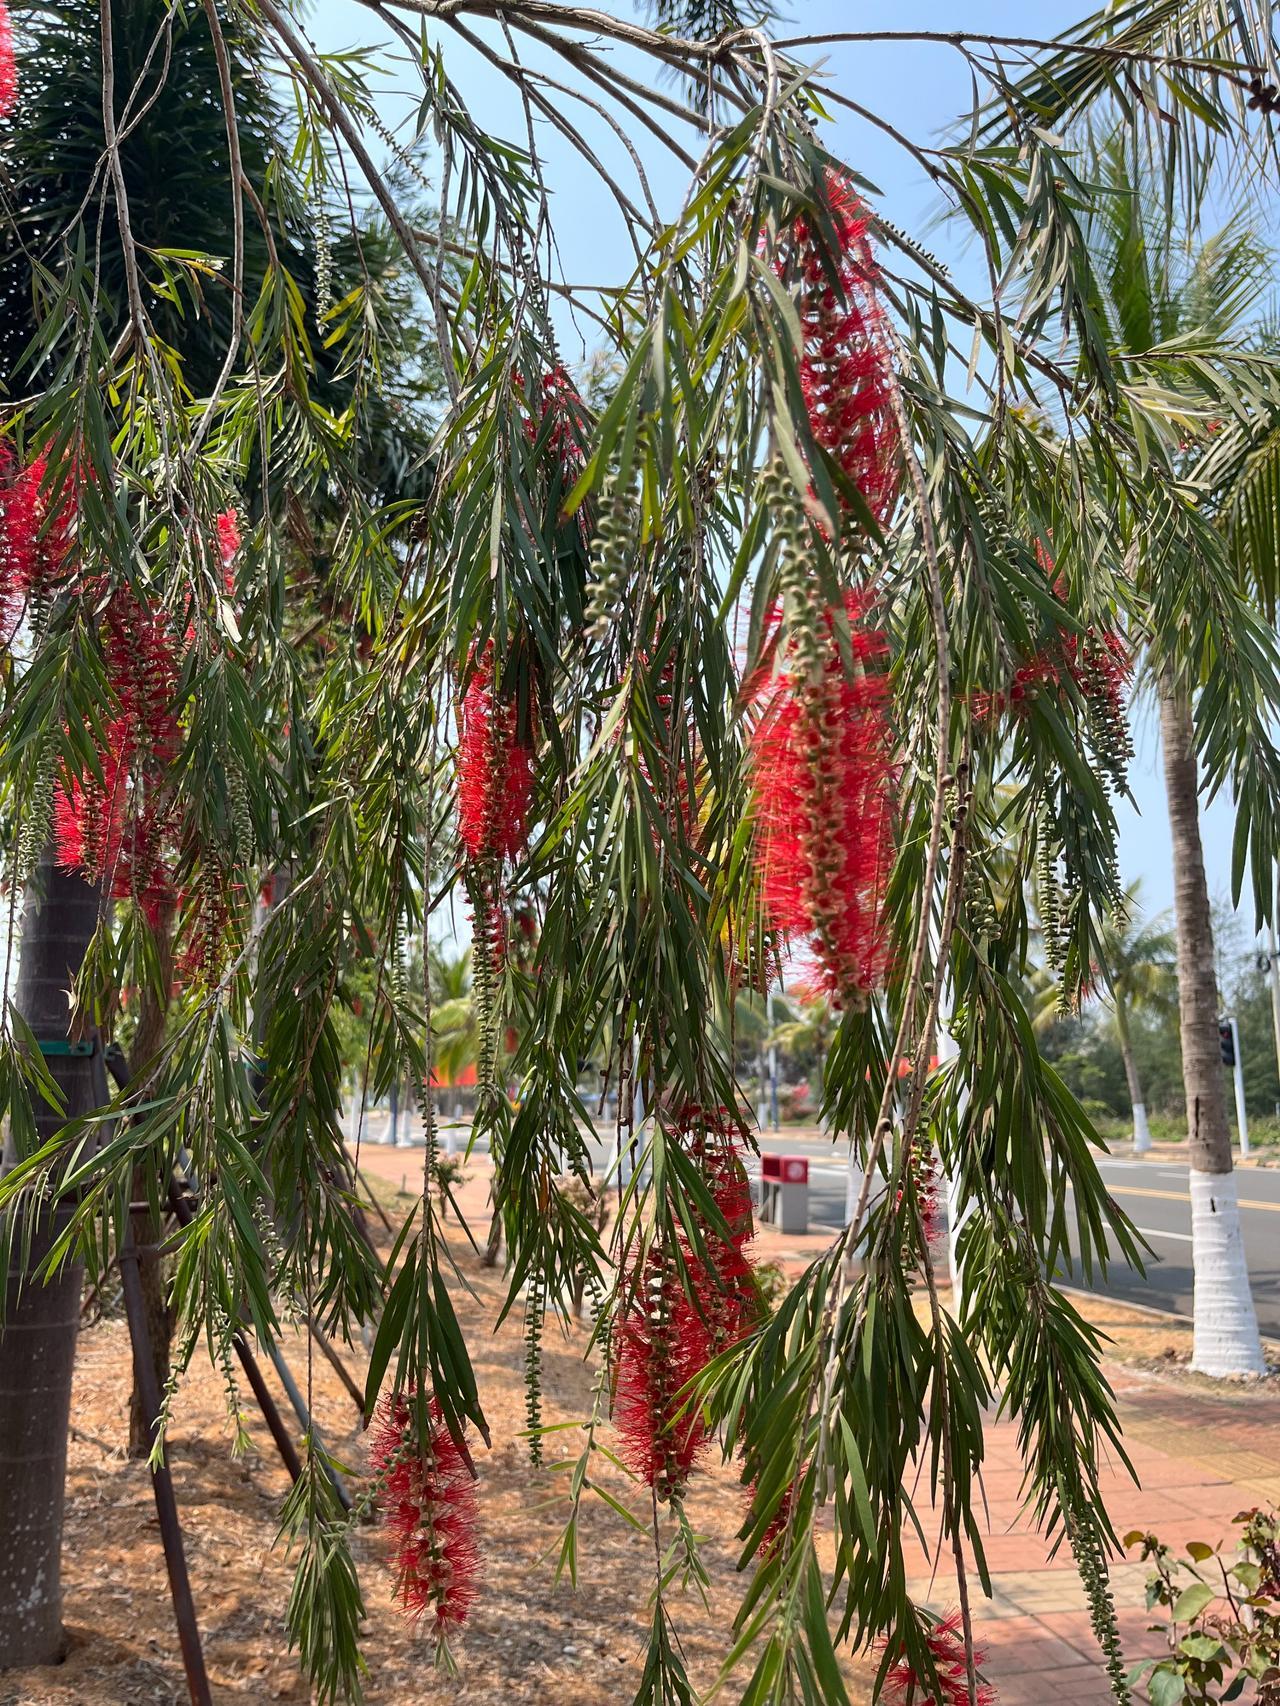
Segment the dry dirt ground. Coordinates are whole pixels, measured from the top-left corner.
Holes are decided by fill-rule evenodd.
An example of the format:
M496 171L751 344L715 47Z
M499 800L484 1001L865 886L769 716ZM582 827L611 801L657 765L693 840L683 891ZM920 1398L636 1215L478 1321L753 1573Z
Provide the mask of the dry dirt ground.
M565 1513L565 1474L530 1470L526 1445L520 1319L492 1332L503 1289L469 1252L459 1258L478 1295L453 1292L472 1350L494 1449L478 1450L483 1586L456 1649L458 1677L438 1674L431 1641L416 1636L393 1607L387 1545L376 1526L361 1530L355 1548L367 1604L367 1699L376 1706L429 1702L606 1706L631 1700L642 1671L654 1561L652 1535L638 1534L598 1499L583 1506L578 1589L554 1581L554 1561ZM119 1453L127 1431L129 1345L123 1322L109 1321L83 1331L76 1373L64 1557L64 1617L71 1645L64 1665L0 1675L0 1706L147 1706L186 1701L148 1472ZM304 1702L310 1697L286 1644L283 1617L292 1571L273 1539L287 1479L246 1387L240 1395L255 1450L233 1460L224 1384L202 1356L181 1390L171 1434L171 1458L214 1700ZM734 1569L742 1493L731 1470L715 1467L704 1474L689 1507L712 1578L708 1608L692 1593L675 1607L690 1672L705 1686L714 1675L744 1583ZM585 1330L563 1341L553 1328L546 1340L545 1420L575 1420L591 1412L592 1369L584 1364ZM345 1462L363 1467L367 1457L353 1405L320 1355L312 1364L316 1417L331 1448ZM606 1471L611 1490L646 1516L647 1495L615 1471ZM581 1436L576 1430L552 1437L548 1457L577 1455ZM306 1343L298 1337L285 1350L298 1379L307 1377ZM362 1380L363 1358L350 1352L347 1360ZM267 1375L284 1409L276 1377Z
M493 1331L504 1289L458 1238L458 1260L476 1295L452 1291L474 1358L494 1449L477 1451L484 1583L457 1649L458 1677L437 1673L431 1641L417 1637L392 1605L388 1547L376 1526L361 1528L355 1546L368 1613L364 1644L371 1706L434 1702L492 1706L621 1706L633 1697L643 1662L654 1557L651 1534L638 1534L599 1500L583 1505L578 1590L553 1578L566 1507L566 1474L530 1469L524 1429L523 1348L519 1319ZM82 1332L76 1375L64 1555L64 1613L70 1649L62 1666L0 1675L0 1706L180 1706L186 1699L148 1472L121 1453L127 1430L129 1347L124 1322L109 1319ZM292 1568L274 1541L287 1479L246 1385L238 1393L254 1448L245 1458L233 1458L225 1383L201 1353L178 1395L170 1451L214 1700L303 1703L309 1698L283 1631ZM708 1685L725 1650L744 1582L735 1571L742 1493L732 1469L714 1466L699 1473L689 1508L712 1579L707 1607L691 1592L674 1609L694 1683ZM1086 1312L1110 1337L1109 1355L1191 1389L1200 1383L1182 1367L1189 1355L1190 1327L1089 1298ZM566 1340L549 1329L545 1350L545 1420L575 1422L590 1412L594 1369L584 1360L586 1333L574 1328ZM335 1455L358 1470L366 1464L365 1444L351 1400L318 1353L310 1368L317 1420ZM759 1250L794 1274L812 1254L765 1232ZM644 1518L648 1500L634 1484L601 1464L601 1479ZM486 1177L475 1169L463 1193L471 1224L483 1226ZM576 1457L582 1435L575 1429L551 1437L548 1457ZM285 1351L300 1382L308 1378L307 1341L297 1336ZM395 1184L379 1178L374 1186L395 1215ZM851 1668L855 1698L866 1697L866 1675ZM362 1383L363 1356L350 1350L346 1360ZM268 1369L268 1381L287 1414L277 1377Z

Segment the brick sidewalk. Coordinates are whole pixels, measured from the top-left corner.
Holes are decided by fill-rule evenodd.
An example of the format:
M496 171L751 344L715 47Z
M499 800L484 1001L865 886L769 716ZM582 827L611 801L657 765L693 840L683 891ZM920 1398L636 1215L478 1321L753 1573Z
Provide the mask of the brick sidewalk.
M1231 1519L1242 1508L1280 1500L1280 1426L1273 1397L1248 1389L1201 1397L1158 1377L1112 1366L1108 1370L1116 1392L1126 1446L1140 1483L1137 1487L1118 1463L1104 1476L1104 1495L1117 1532L1150 1528L1175 1549L1196 1538L1213 1544L1229 1535ZM974 1603L975 1630L989 1655L984 1674L995 1685L1000 1706L1038 1706L1051 1697L1092 1706L1110 1699L1082 1590L1067 1548L1051 1562L1043 1542L1026 1521L1020 1502L1021 1471L1012 1424L997 1423L988 1430L983 1481L988 1505L986 1552L994 1597ZM1160 1635L1149 1633L1144 1597L1147 1566L1128 1561L1114 1565L1112 1580L1127 1663L1162 1651ZM940 1613L955 1603L944 1563L933 1584L926 1574L908 1584L911 1595Z
M1116 1462L1104 1475L1104 1493L1116 1530L1151 1529L1176 1549L1193 1539L1215 1543L1229 1535L1231 1519L1243 1507L1280 1502L1280 1420L1274 1394L1244 1388L1203 1395L1169 1378L1113 1364L1106 1370L1115 1390L1126 1446L1140 1485ZM975 1631L989 1655L984 1674L995 1684L999 1706L1040 1706L1052 1697L1075 1706L1093 1706L1111 1700L1082 1591L1067 1547L1054 1560L1025 1518L1021 1503L1022 1474L1013 1423L1001 1422L988 1426L983 1481L987 1512L985 1549L994 1595L987 1602L971 1577ZM1149 1633L1144 1601L1146 1565L1122 1560L1113 1567L1112 1579L1127 1664L1160 1651L1160 1636ZM370 1145L361 1152L361 1168L415 1194L421 1187L422 1153ZM829 1233L790 1237L759 1227L755 1250L760 1259L779 1261L793 1274L828 1245ZM954 1605L955 1593L944 1557L933 1580L929 1560L921 1553L919 1574L907 1584L913 1598L941 1614ZM460 1202L478 1238L487 1227L488 1158L477 1156L468 1162Z

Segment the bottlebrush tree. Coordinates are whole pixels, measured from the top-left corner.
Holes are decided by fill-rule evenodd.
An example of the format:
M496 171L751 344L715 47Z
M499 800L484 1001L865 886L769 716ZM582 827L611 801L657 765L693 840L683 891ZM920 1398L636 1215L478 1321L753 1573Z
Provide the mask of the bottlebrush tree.
M946 148L906 136L813 68L833 42L771 34L720 2L714 39L691 33L710 8L663 6L667 28L542 0L386 1L378 10L416 74L409 131L388 130L376 60L320 55L284 0L207 5L198 18L226 153L230 243L206 254L134 231L128 91L163 96L167 54L117 52L124 9L92 7L102 135L82 217L111 216L110 289L97 288L90 241L60 242L33 197L16 232L37 331L12 355L1 488L42 455L41 493L74 492L68 574L33 604L27 557L6 548L0 763L11 894L34 872L63 786L113 797L112 754L159 801L183 907L226 905L216 965L181 988L146 1097L96 1150L75 1121L36 1134L22 1027L6 1019L0 1073L14 1133L0 1204L36 1220L53 1194L70 1217L62 1248L109 1262L141 1167L157 1192L183 1149L203 1184L199 1214L174 1240L181 1357L309 1311L342 1335L373 1329L366 1404L385 1416L369 1494L385 1495L401 1595L451 1641L471 1592L482 1593L484 1394L451 1301L452 1250L436 1192L432 985L411 989L404 967L461 890L490 913L484 1047L503 1064L476 1117L534 1354L541 1314L591 1290L606 1378L588 1450L624 1445L662 1558L696 1544L681 1500L713 1453L744 1483L740 1626L726 1639L752 1701L845 1701L839 1647L878 1654L880 1689L978 1705L982 1418L998 1392L1018 1427L1031 1509L1078 1557L1114 1673L1099 1464L1117 1429L1094 1339L1054 1276L1137 1255L1134 1234L1097 1177L1088 1119L1040 1057L1021 994L1034 889L1071 985L1092 974L1119 891L1115 861L1120 645L1173 659L1196 681L1196 742L1208 786L1232 786L1243 845L1276 856L1280 671L1269 630L1239 591L1218 530L1178 471L1188 421L1222 416L1261 429L1273 383L1269 358L1226 334L1115 351L1100 328L1102 290L1080 236L1088 126L1121 124L1193 196L1202 166L1236 166L1269 141L1270 114L1249 115L1247 68L1270 63L1276 45L1218 0L1093 18L1055 43L948 37L979 83L979 109ZM753 1143L733 1065L734 996L806 960L839 1013L825 1063L823 1117L866 1181L851 1218L769 1312L753 1285L743 1159ZM353 956L368 976L368 1082L420 1086L425 1187L385 1267L358 1234L341 1131L336 1016ZM324 1457L313 1438L281 1523L299 1567L288 1627L322 1701L359 1695L362 1591ZM370 429L404 349L375 277L331 288L339 186L360 179L432 337L442 392L429 448L401 472ZM970 294L857 175L872 130L924 168L993 284ZM288 159L307 163L321 213L271 226L281 161L237 147L236 74L268 64L298 95ZM117 823L108 809L86 868L105 881L76 1011L106 1029L146 912L104 892ZM605 1246L581 1204L595 1154L577 1072L594 1055L616 1096L611 1146L637 1163ZM954 1574L958 1618L934 1626L904 1591L915 1517L903 1488L932 1463L939 1562ZM688 1700L672 1574L658 1562L643 1700ZM965 1213L961 1318L943 1309L932 1253L934 1153ZM599 217L625 240L625 259L589 286L559 271L561 217ZM467 52L518 94L519 127L497 139L474 117L453 66ZM219 346L183 364L185 308L208 301ZM596 382L573 383L572 328L592 327ZM230 503L241 505L235 599L221 579ZM403 191L425 169L440 202L429 222ZM574 178L543 153L544 125L577 152ZM909 53L908 31L862 33L866 52ZM957 1053L930 1074L944 1001ZM316 289L301 312L290 264L301 254ZM498 951L518 916L521 952Z

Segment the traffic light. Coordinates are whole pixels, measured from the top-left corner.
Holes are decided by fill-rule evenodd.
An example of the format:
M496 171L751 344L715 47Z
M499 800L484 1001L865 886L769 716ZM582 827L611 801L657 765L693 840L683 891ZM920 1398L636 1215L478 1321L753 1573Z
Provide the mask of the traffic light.
M1218 1029L1221 1061L1224 1066L1235 1067L1236 1061L1233 1026L1230 1020L1219 1020Z

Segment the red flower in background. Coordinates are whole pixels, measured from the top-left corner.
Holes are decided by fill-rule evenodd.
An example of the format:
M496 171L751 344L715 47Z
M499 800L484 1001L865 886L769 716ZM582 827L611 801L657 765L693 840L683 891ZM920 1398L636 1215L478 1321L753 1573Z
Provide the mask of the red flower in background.
M885 895L893 858L893 792L897 774L885 663L888 648L883 634L866 623L867 598L851 592L846 599L854 670L850 674L833 624L827 619L827 656L818 680L797 680L793 659L764 685L762 711L752 740L757 846L765 911L770 927L809 943L824 989L842 1003L861 999L885 977L889 958Z
M1016 668L1008 690L973 694L974 714L981 720L992 721L1007 710L1015 715L1026 715L1037 697L1046 692L1055 692L1068 680L1082 693L1108 746L1120 762L1126 758L1128 739L1125 722L1125 696L1132 673L1132 655L1124 639L1113 629L1090 627L1082 634L1062 626L1048 646L1042 647ZM1069 589L1063 576L1055 575L1053 561L1039 540L1034 548L1040 568L1051 581L1053 594L1065 608Z
M394 1539L397 1576L396 1595L406 1613L415 1620L431 1612L438 1637L465 1622L477 1592L476 1493L468 1459L444 1423L438 1402L433 1399L428 1410L432 1425L425 1443L416 1441L413 1397L391 1392L378 1405L370 1462L383 1487L381 1501L384 1524Z
M533 751L518 735L515 705L498 699L494 685L493 647L490 641L469 682L461 706L457 769L460 836L470 861L481 863L517 857L526 842L533 789Z
M0 120L9 117L17 105L18 87L16 62L10 17L6 0L0 0Z
M847 179L829 171L826 182L836 249L832 254L830 229L804 215L792 227L801 277L800 314L804 340L799 376L814 438L832 456L861 495L876 523L883 523L893 505L899 478L899 435L891 404L891 369L882 308L875 292L876 270L868 234L870 215Z
M938 1687L934 1688L927 1678L920 1676L905 1655L887 1671L882 1698L892 1706L970 1706L968 1667L961 1615L956 1610L933 1625L927 1634L926 1640L937 1677ZM996 1694L991 1685L979 1680L976 1691L976 1706L995 1706ZM985 1651L975 1648L973 1657L975 1672L986 1661Z

